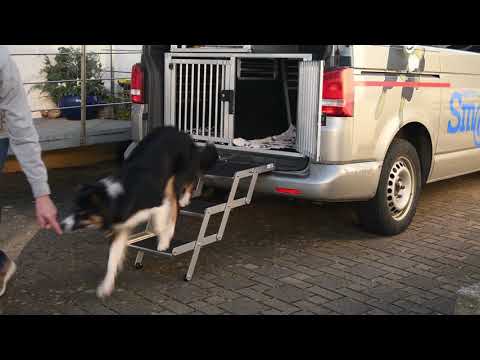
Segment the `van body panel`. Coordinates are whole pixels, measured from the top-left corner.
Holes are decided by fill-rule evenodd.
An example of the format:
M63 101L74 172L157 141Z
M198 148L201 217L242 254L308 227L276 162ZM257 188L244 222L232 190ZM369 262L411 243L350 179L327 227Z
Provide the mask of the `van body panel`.
M431 72L440 70L438 53L425 51L424 56L413 73L409 72L409 55L400 47L372 46L354 45L354 65L371 71L355 70L355 103L353 139L351 143L352 161L366 161L370 160L383 161L390 145L395 137L402 128L411 123L421 124L428 130L433 144L436 144L441 108L441 96L442 88L436 85L442 86L442 80L437 76L426 76L426 69Z
M354 158L351 145L353 141L354 133L354 118L327 117L325 124L326 125L321 127L321 136L320 140L321 144L320 151L320 163L344 163L353 161Z
M298 189L302 193L294 197L316 201L341 202L366 200L375 196L382 165L380 162L367 162L361 163L333 165L319 164L311 164L307 172L294 173L280 173L276 172L259 177L256 186L256 191L261 193L285 196L276 192L276 188ZM230 188L231 184L229 181L221 178L214 178L206 176L205 184L225 188ZM244 183L240 183L240 187L246 188L248 184Z
M458 151L445 154L439 154L435 156L435 166L431 178L429 182L433 182L447 179L475 172L480 171L480 149L467 149L469 150Z
M357 69L366 69L393 72L406 72L408 63L408 57L405 51L405 47L398 45L353 45L353 67ZM425 64L421 72L428 73L436 73L440 72L440 59L436 48L431 51L426 51L424 55Z
M448 82L451 86L443 90L441 95L442 109L439 129L434 171L432 175L432 181L443 179L476 171L480 168L480 63L480 55L462 52L446 52L441 54L442 62L442 80Z
M467 75L469 76L476 75L480 75L480 55L477 53L468 52L466 51L443 49L436 54L440 58L441 67L440 72L443 73L463 75Z
M258 181L257 190L276 195L275 187L295 188L303 192L299 197L319 201L343 201L368 200L375 196L384 159L395 137L404 129L425 128L431 140L431 168L427 183L480 170L480 54L431 46L417 45L413 47L402 45L329 45L321 56L297 56L299 61L324 60L328 71L337 67L348 66L353 67L354 95L354 108L353 117L319 117L319 162L312 159L305 170L276 172L261 177ZM144 123L139 111L134 111L131 118L140 128L139 134L152 125ZM149 101L151 101L155 87L149 86ZM145 118L163 118L163 114L152 114ZM208 179L218 186L222 185L220 179ZM192 57L205 58L208 54L191 54ZM271 58L284 56L275 53ZM144 108L152 110L148 104Z

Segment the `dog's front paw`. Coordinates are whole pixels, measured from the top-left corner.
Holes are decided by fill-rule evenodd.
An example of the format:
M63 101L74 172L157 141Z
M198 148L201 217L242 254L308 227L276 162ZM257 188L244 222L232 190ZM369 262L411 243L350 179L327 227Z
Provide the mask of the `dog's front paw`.
M179 206L182 208L184 208L190 205L191 202L189 198L183 198L179 200Z
M165 243L159 242L158 246L157 247L157 251L159 252L163 252L169 249L170 245L169 243Z
M185 200L181 200L178 202L178 206L179 204L182 209L183 209L190 205L190 201Z
M112 294L113 290L113 285L103 282L97 289L97 296L101 299L103 299L110 296Z
M182 208L184 208L190 205L191 201L192 193L187 191L183 194L183 195L179 200L179 206Z

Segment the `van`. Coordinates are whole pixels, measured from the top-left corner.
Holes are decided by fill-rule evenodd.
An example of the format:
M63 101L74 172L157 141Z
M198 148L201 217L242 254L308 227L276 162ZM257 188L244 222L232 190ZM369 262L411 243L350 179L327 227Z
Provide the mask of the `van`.
M383 235L394 235L405 231L414 217L422 188L425 184L474 172L480 171L480 65L479 46L473 45L459 49L454 45L155 45L143 47L142 61L134 66L132 72L132 115L134 144L142 139L149 130L158 126L174 126L190 135L199 143L214 142L224 160L256 164L275 163L275 171L258 179L256 190L265 193L320 202L353 202L364 227L369 231ZM220 187L228 186L217 178L206 179L210 185Z

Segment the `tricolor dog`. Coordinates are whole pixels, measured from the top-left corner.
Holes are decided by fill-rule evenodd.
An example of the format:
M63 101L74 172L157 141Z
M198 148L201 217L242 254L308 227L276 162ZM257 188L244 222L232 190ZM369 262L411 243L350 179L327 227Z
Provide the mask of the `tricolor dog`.
M101 229L113 234L110 250L106 276L96 292L99 297L109 296L114 288L116 274L121 268L129 237L135 227L151 219L152 229L158 237L158 251L167 250L173 237L179 208L189 205L196 179L216 163L218 156L216 149L212 144L200 149L189 136L170 127L163 127L153 131L136 147L125 161L118 175L103 179L92 185L81 185L75 197L73 213L62 221L62 227L65 232L71 232L83 228Z

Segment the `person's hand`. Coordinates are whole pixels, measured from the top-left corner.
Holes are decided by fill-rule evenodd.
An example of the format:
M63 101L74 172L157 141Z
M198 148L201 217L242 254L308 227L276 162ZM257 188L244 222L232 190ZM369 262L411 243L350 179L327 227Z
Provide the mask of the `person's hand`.
M59 235L63 234L61 228L57 220L57 209L50 198L47 194L46 196L41 196L36 199L36 213L37 219L39 226L43 229L52 229Z

